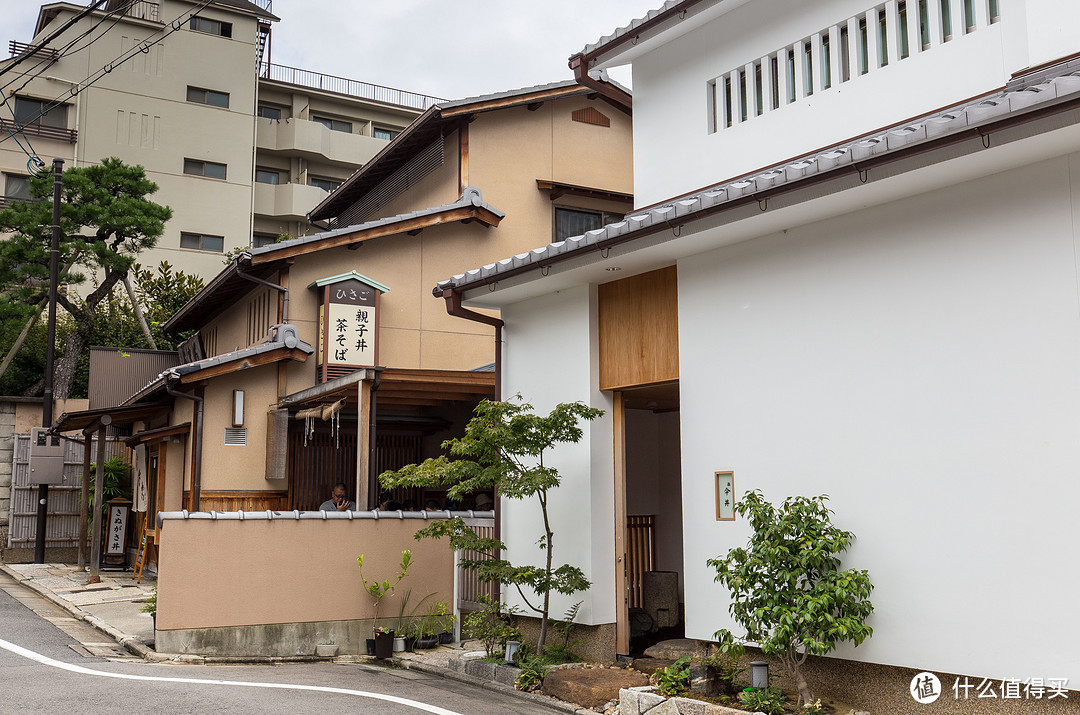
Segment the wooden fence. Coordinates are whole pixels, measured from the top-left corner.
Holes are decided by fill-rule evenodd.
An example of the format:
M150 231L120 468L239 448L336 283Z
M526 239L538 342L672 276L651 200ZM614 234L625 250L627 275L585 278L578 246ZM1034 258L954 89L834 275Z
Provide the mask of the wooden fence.
M654 528L655 522L655 515L627 516L627 575L629 595L629 608L643 608L643 574L655 569L656 551Z

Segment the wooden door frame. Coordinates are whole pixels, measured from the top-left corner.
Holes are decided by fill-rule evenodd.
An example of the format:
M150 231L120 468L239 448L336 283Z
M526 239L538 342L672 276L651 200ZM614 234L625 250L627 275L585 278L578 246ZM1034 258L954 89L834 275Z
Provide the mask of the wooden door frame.
M626 485L625 418L623 393L617 390L613 392L614 478L615 584L616 610L616 654L623 655L630 655L630 635L628 607L629 592L627 568L626 532L627 514Z

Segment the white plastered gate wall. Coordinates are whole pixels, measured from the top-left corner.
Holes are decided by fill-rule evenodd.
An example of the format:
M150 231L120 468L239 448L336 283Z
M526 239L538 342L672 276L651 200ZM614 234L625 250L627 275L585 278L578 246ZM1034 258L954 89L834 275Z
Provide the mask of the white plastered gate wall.
M775 503L793 494L830 494L837 524L858 536L844 566L869 569L874 585L874 637L858 648L843 647L838 657L995 678L1064 677L1080 683L1080 662L1069 623L1080 576L1071 566L1080 446L1080 308L1078 301L1076 222L1079 218L1080 155L1074 154L699 255L679 262L680 355L687 636L708 639L719 626L730 626L726 593L704 561L746 541L747 524L715 522L713 472L733 468L738 495L757 488Z
M549 514L554 535L553 565L569 564L582 568L593 583L588 592L567 596L552 594L550 616L559 619L574 602L583 601L577 622L591 626L615 623L614 504L612 397L595 389L598 384L595 315L596 287L580 286L508 306L502 310L505 329L503 399L519 394L543 415L560 403L578 401L605 410L604 416L583 426L585 434L581 443L559 447L545 463L559 469L564 484L549 494ZM540 507L535 499L516 501L502 499L502 533L509 550L503 555L513 563L543 564L543 554L536 542L544 533ZM514 587L503 587L507 602L524 607Z

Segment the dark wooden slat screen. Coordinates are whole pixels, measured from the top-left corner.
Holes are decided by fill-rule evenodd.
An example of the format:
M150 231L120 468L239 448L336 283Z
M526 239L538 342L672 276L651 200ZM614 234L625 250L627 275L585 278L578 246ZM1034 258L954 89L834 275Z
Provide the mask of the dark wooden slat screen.
M643 573L655 570L655 560L654 515L627 516L627 581L629 593L629 608L641 608L643 601Z

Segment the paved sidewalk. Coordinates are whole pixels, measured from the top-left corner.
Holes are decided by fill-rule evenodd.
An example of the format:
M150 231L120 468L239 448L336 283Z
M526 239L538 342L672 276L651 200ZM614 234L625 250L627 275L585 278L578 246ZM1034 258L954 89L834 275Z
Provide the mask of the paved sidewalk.
M155 579L153 574L145 574L141 583L136 583L131 571L100 571L101 583L87 584L88 572L68 564L0 564L0 568L10 576L104 633L137 656L156 659L154 651L154 630L152 616L142 611L145 600L153 594Z

